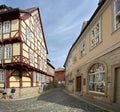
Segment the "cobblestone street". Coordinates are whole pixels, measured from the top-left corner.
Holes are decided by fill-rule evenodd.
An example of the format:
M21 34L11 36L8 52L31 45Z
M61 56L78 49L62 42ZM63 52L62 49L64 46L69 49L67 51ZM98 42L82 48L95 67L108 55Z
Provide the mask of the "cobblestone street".
M71 96L64 92L64 89L60 88L56 88L58 89L51 90L39 96L40 97L26 99L24 100L1 100L0 103L0 112L107 112L105 111L93 106L93 105L88 104L83 101L77 99Z

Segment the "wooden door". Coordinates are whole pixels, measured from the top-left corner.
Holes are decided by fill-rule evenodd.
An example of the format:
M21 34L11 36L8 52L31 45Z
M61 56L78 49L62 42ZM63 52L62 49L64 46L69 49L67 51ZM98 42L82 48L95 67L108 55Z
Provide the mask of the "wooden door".
M80 92L81 90L81 76L80 76L76 78L76 91Z

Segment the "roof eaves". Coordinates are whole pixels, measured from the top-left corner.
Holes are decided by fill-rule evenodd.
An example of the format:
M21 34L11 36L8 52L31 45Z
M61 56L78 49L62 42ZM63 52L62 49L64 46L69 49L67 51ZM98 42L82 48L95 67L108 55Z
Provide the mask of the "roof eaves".
M4 12L0 12L0 15L6 14L10 12L19 11L19 8L13 8L15 9L11 9L9 10Z

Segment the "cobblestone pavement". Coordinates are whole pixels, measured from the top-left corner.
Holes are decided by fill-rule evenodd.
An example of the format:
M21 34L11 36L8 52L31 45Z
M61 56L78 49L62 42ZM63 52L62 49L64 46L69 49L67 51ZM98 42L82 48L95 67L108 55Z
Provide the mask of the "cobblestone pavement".
M93 105L88 104L83 101L79 100L74 97L71 96L64 92L65 91L61 88L58 88L47 92L43 94L38 97L32 98L21 100L0 100L0 112L107 112L105 111L93 106Z

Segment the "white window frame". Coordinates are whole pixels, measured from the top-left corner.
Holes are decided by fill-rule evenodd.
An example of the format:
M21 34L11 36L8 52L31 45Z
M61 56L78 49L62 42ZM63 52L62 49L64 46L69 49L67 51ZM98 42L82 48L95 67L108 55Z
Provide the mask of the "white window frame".
M4 21L3 24L3 33L10 33L10 21Z
M120 28L120 7L117 12L117 6L115 5L120 5L120 4L120 0L116 0L114 2L114 30L118 30L116 29ZM118 1L119 1L119 3L117 3Z
M102 41L101 32L101 18L93 27L90 33L90 49L92 49L99 45Z
M30 57L30 63L34 64L34 53L32 52L29 53Z
M11 59L12 57L12 45L5 45L4 58L5 59Z
M41 82L44 83L45 81L45 75L43 74L41 74Z
M0 35L2 35L2 22L0 22Z
M41 57L39 61L40 65L40 70L42 70L42 61Z
M40 82L38 83L42 82L41 75L40 73L37 73L37 82Z
M5 82L5 73L3 69L0 69L0 82Z
M37 81L37 73L35 72L33 72L33 82L36 83Z
M105 72L104 68L102 64L97 64L99 65L95 64L91 67L94 67L95 65L99 66L94 68L96 69L90 69L89 74L89 81L88 79L89 83L88 81L89 85L88 84L89 88L88 86L89 93L90 92L96 93L105 94Z
M84 56L86 52L85 53L86 42L85 37L80 43L80 52L81 56Z
M0 44L0 59L2 59L3 55L2 57L3 52L2 54L3 50L2 48L3 48Z

